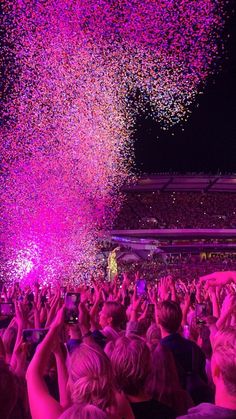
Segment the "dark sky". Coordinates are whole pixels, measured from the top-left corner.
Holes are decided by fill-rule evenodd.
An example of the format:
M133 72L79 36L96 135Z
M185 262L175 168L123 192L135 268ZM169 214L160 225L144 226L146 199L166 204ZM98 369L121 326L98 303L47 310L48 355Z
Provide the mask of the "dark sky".
M136 161L137 169L144 173L155 173L165 171L175 171L183 173L189 171L203 172L207 173L211 172L215 173L219 171L223 173L236 172L236 25L235 12L231 12L231 17L226 24L224 36L225 56L220 59L221 69L218 74L211 78L204 90L204 94L199 96L193 107L191 116L183 126L167 131L163 131L158 123L150 117L146 119L141 116L137 118L136 130L134 134Z

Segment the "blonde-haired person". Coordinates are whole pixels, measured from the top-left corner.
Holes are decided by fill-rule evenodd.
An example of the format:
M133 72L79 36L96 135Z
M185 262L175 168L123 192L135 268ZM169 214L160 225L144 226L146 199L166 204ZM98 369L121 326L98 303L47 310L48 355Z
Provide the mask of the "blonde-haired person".
M114 404L115 401L112 370L109 360L106 355L99 346L95 345L93 346L83 343L75 349L69 359L68 365L69 375L68 383L70 391L72 402L79 405L88 404L92 404L105 411Z
M161 332L159 327L154 323L152 323L149 327L146 334L146 342L152 353L158 345L160 341L161 337Z
M187 415L180 418L193 419L203 418L214 419L218 418L227 419L236 419L236 330L233 326L229 328L215 334L213 345L213 354L211 363L212 375L216 390L215 393L215 404L203 403L189 410Z
M160 402L152 398L148 393L146 383L152 367L150 350L144 340L137 337L123 337L118 339L115 343L113 351L111 355L111 361L116 380L116 384L119 391L123 392L129 401L136 419L151 419L155 418L168 419L175 418L175 414L171 409Z
M26 377L27 381L29 400L32 419L46 419L71 418L75 417L88 418L93 416L88 416L93 409L84 407L91 405L95 406L94 412L99 413L101 418L101 411L110 419L117 419L122 417L119 413L117 406L115 395L113 374L110 362L108 358L101 348L95 344L88 330L85 334L85 327L82 333L85 337L83 343L73 351L68 363L68 370L66 369L58 351L56 353L57 367L60 398L60 403L55 400L49 393L45 385L43 378L43 374L48 362L49 357L61 331L64 319L64 307L58 311L56 317L43 341L39 346L28 368ZM83 312L80 304L80 318L82 323ZM128 419L132 416L122 415Z

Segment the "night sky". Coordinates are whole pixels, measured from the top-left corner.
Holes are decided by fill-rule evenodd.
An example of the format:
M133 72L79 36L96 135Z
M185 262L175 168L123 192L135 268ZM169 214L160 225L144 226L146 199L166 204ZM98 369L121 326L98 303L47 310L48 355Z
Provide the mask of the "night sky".
M153 173L173 171L182 173L193 172L215 173L219 172L223 173L236 172L236 25L235 12L231 11L231 16L225 27L224 40L225 52L220 61L218 73L209 79L203 94L199 95L192 109L192 113L188 120L183 126L167 131L162 130L159 123L155 121L148 115L140 115L136 122L136 130L134 134L136 162L137 169L143 173ZM231 10L234 3L230 2Z

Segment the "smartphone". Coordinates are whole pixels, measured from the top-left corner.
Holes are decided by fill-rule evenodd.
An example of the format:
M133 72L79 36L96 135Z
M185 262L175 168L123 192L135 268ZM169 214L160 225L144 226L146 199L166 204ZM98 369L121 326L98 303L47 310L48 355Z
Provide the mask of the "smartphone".
M104 303L102 302L101 301L98 305L98 311L100 312L102 310L103 306Z
M15 314L15 308L13 303L1 303L0 306L0 312L2 316L14 316Z
M28 294L27 297L28 303L32 303L34 300L34 296L33 292L32 292Z
M41 306L44 307L45 307L45 305L47 301L47 296L46 295L42 295L40 299L41 303Z
M61 286L60 288L61 294L61 298L65 299L66 292L66 288L68 287L65 286Z
M130 304L130 300L131 300L129 295L126 295L124 298L124 304L125 308L129 308L128 307Z
M147 309L147 317L149 318L153 318L155 312L155 308L154 304L150 303L149 302Z
M196 307L195 311L197 319L202 319L205 315L206 317L206 304L204 303L199 304L201 303L197 304L196 303Z
M27 344L27 353L26 358L29 363L32 359L35 353L37 347L39 343L41 343L48 331L48 329L24 329L23 332L23 342Z
M197 325L206 325L206 321L204 319L197 317L196 322Z
M136 283L137 289L137 296L140 297L145 295L147 290L146 285L146 280L144 279L139 279L139 281L138 279Z
M195 303L196 299L196 293L194 292L193 291L190 295L190 303L193 304Z
M74 293L70 292L72 293L67 293L65 297L65 308L66 306L65 313L65 322L69 324L73 324L78 323L78 305L80 302L80 293Z

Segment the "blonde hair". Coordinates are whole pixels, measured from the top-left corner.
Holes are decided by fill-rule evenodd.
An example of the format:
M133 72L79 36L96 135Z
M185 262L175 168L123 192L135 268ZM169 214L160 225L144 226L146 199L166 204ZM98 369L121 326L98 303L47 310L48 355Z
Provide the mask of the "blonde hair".
M91 346L83 343L78 348L74 350L69 360L69 383L73 402L82 405L91 404L103 410L111 406L114 402L114 398L113 375L111 365L109 359L99 346L95 345Z
M149 326L149 327L146 334L146 341L150 349L153 350L157 346L160 341L161 337L161 332L160 327L159 327L154 323Z
M93 405L79 406L76 405L71 408L67 409L60 417L60 419L108 419L109 417L105 412Z
M137 337L135 338L122 337L115 342L115 346L111 356L111 361L115 375L117 386L120 390L124 391L125 394L131 395L135 395L144 390L147 378L151 368L151 356L149 348L143 340Z
M214 359L221 372L222 377L227 390L230 395L236 396L236 331L235 327L230 327L223 331L217 332L214 338L213 345L213 353Z

